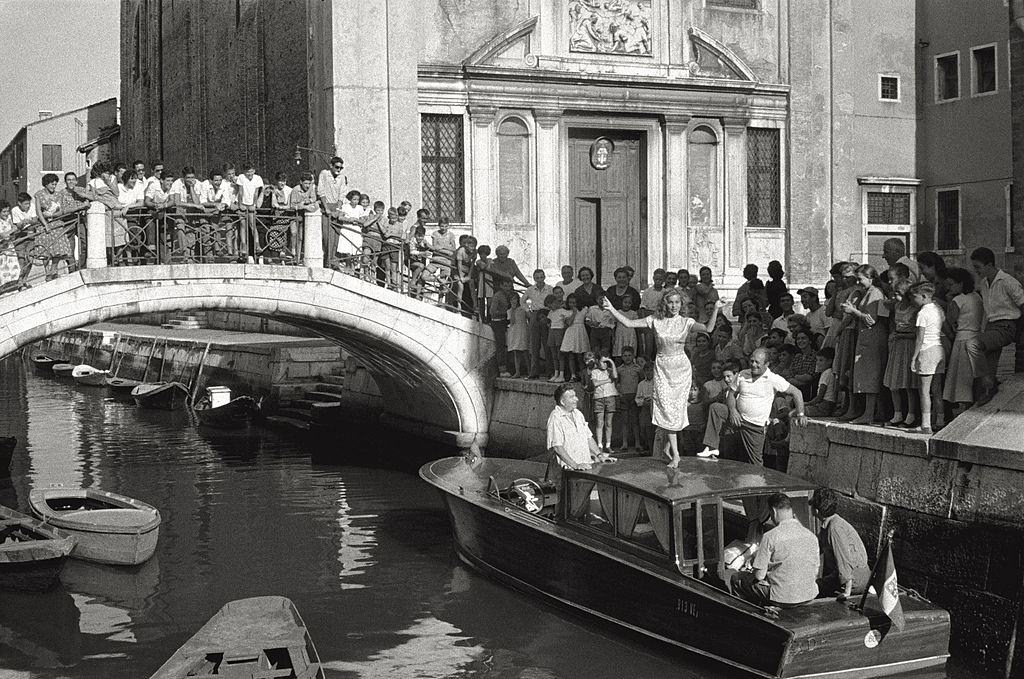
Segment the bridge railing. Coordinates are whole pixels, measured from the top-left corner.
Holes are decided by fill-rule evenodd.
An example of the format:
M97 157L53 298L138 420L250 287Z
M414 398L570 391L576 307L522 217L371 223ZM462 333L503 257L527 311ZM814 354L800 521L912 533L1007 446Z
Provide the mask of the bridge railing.
M17 261L17 279L13 278L13 267L7 268L12 279L0 282L0 294L20 290L36 282L46 280L84 267L86 259L85 239L86 231L86 208L79 209L56 217L38 218L28 223L14 226L12 230L0 236L0 257L15 257Z
M246 262L251 257L254 262L293 265L303 264L302 257L303 215L293 210L222 211L208 210L194 206L179 206L167 210L129 209L122 215L112 215L113 246L109 263L112 267L151 264L214 263Z

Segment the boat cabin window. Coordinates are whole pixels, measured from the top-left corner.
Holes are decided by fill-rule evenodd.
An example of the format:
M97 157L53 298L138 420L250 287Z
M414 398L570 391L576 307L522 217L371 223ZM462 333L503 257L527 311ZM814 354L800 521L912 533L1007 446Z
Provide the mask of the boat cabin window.
M761 495L748 495L722 499L724 541L726 545L735 540L755 543L759 541L765 527L771 516L768 504L769 493ZM816 533L807 493L787 493L792 502L795 517L806 527Z
M568 484L569 494L567 507L569 519L593 529L613 535L635 546L664 555L671 554L671 510L669 504L650 497L608 484L596 482L586 479L570 479Z

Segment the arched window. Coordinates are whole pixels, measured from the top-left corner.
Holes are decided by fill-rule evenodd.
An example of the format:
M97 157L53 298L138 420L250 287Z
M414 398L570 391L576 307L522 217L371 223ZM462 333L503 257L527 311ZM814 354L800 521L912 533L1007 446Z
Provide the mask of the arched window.
M690 226L717 226L718 180L717 165L718 139L713 129L707 126L699 126L691 130L688 141L688 206L689 222Z
M529 223L530 207L530 136L529 129L521 119L510 117L502 121L497 128L498 144L498 171L499 221L506 223Z

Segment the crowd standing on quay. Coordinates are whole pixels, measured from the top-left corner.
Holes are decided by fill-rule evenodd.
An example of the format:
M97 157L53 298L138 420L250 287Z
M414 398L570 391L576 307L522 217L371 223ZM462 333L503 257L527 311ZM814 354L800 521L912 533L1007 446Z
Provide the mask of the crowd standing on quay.
M294 186L281 171L267 184L250 163L213 168L202 181L188 165L178 174L157 161L148 172L144 162L95 164L85 185L74 173L46 174L36 195L19 194L17 206L0 205L0 290L23 287L39 263L15 245L17 233L36 232L32 243L46 245L45 275L50 278L66 270L76 252L75 234L42 228L99 201L111 211L106 241L110 257L133 256L128 227L155 213L172 226L161 237L186 261L198 252L197 230L220 225L232 253L241 261L258 262L268 253L267 224L285 226L283 247L298 252L300 215L321 210L324 264L477 318L493 327L501 377L582 383L592 396L595 438L603 451L611 450L613 425L619 414L623 450L661 450L674 462L682 452L716 453L723 433L738 433L749 461L760 463L765 438L784 437L790 417L832 417L859 424L879 423L929 434L972 405L990 399L996 387L995 374L1002 347L1019 342L1024 290L1018 280L996 267L993 251L979 247L970 256L973 272L946 266L941 256L929 251L909 257L900 238L885 241L883 256L889 268L880 274L871 264L836 262L823 286L790 291L780 262L768 262L766 282L755 263L743 268L745 281L726 310L709 268L654 271L652 285L641 292L633 284L636 272L626 265L614 270L614 283L602 288L588 264L563 265L553 286L539 268L529 281L503 244L493 249L470 235L455 236L446 219L405 201L393 207L349 186L342 159L334 156L317 176L302 172Z

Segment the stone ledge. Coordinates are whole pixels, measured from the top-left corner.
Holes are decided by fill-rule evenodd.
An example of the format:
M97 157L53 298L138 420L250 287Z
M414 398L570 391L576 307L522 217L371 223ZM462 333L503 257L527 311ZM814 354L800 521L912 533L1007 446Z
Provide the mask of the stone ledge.
M1024 471L1024 374L1005 376L996 395L988 404L972 408L953 421L930 440L930 451L933 456L957 460L962 462L1018 471Z

